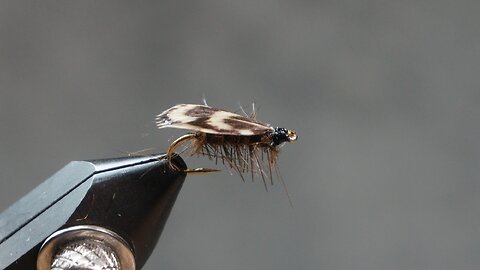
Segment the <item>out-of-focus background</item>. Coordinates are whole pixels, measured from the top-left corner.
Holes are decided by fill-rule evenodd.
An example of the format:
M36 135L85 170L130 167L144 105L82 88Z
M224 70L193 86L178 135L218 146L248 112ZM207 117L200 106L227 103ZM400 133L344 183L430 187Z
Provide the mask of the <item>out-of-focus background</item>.
M243 183L239 177L226 172L188 177L159 242L145 269L478 269L480 262L480 61L480 3L476 1L270 1L1 1L0 9L0 210L4 209L70 161L122 156L129 152L155 147L151 152L164 152L172 139L184 132L175 130L156 130L153 120L156 114L178 103L200 103L204 94L209 105L235 111L256 101L260 120L299 131L299 142L283 147L279 165L295 207L290 207L281 185L275 185L266 193L261 182ZM186 158L188 165L210 167L215 165L207 159Z

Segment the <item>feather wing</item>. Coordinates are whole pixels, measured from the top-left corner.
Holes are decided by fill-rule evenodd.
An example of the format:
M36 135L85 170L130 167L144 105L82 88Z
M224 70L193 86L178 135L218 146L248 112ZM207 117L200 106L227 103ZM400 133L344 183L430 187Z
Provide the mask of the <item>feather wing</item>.
M156 123L158 128L163 128L167 127L197 131L211 134L228 135L239 135L243 136L260 135L273 130L273 128L268 125L247 117L242 116L237 114L203 105L189 104L179 104L163 112L156 117Z

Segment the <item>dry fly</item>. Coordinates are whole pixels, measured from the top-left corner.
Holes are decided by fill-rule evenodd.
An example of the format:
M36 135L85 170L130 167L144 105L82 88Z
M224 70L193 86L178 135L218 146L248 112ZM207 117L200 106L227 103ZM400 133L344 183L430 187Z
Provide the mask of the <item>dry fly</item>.
M166 156L170 160L179 146L190 141L189 148L191 155L203 155L215 160L217 164L218 160L237 172L245 182L244 174L251 174L252 181L256 174L260 175L266 187L267 178L273 185L272 169L278 173L276 163L280 148L285 142L292 142L298 139L295 131L273 126L255 120L255 112L250 116L244 116L223 110L210 107L206 105L186 104L179 104L163 112L156 117L157 128L163 128L167 127L190 130L191 132L176 139L169 147ZM188 172L202 172L217 171L213 169L195 169Z

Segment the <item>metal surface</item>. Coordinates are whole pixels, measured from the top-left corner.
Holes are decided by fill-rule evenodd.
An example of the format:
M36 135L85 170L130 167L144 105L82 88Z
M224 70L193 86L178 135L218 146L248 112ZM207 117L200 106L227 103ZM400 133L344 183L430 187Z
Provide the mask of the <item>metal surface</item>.
M76 268L87 269L135 270L135 262L133 253L126 241L117 234L109 230L96 226L90 226L76 226L61 230L53 234L46 240L39 253L37 263L37 270L47 270L54 269L59 270Z
M132 265L125 267L123 267L117 254L112 248L103 241L87 238L78 241L72 242L62 247L55 255L52 259L50 265L46 265L46 268L37 267L37 269L56 270L62 270L85 269L98 270L96 269L108 270L135 269L133 258L131 254L132 260L130 261Z
M169 165L163 158L163 155L133 157L88 161L73 161L0 214L0 269L35 269L38 253L45 240L57 231L75 226L88 225L97 226L113 232L126 242L133 252L136 267L141 268L154 248L185 178L185 173L171 170ZM180 168L186 168L184 161L177 157L173 162Z

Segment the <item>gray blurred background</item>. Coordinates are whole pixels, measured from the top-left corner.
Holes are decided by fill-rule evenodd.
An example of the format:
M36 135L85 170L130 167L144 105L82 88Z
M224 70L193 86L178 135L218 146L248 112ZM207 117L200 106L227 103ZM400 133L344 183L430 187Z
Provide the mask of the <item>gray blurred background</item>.
M259 106L259 120L297 130L300 140L283 148L279 163L295 206L291 209L281 185L276 185L266 193L261 182L243 183L240 178L225 171L217 174L188 177L157 247L144 269L478 269L480 265L480 125L480 2L472 1L248 1L0 1L0 210L4 209L70 161L122 156L129 152L154 147L153 152L164 152L172 139L184 132L175 130L156 130L153 120L156 114L177 103L201 103L203 94L211 106L237 111L240 104L248 108L253 101ZM189 166L215 166L208 159L186 158Z

